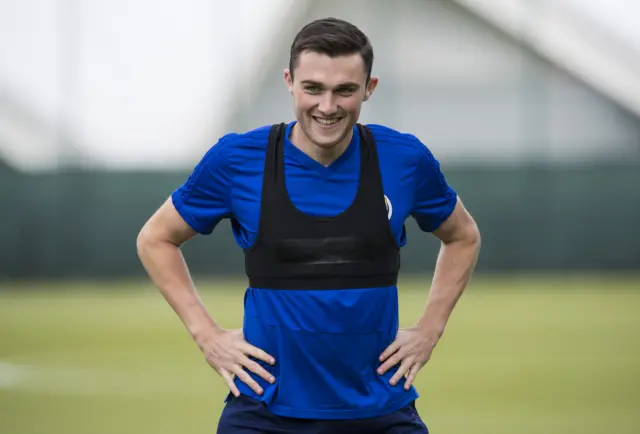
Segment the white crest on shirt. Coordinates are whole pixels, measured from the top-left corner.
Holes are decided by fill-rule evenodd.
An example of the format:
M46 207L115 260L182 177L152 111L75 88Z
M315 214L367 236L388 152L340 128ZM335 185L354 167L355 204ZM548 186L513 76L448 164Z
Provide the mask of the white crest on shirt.
M392 204L389 198L385 195L384 194L385 205L386 211L387 209L388 220L390 220L392 216L393 211Z

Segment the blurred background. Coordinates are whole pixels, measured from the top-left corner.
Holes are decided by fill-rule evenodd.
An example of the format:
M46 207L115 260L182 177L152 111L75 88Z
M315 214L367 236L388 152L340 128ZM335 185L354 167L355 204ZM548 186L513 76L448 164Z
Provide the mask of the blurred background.
M446 176L477 220L483 235L483 249L474 279L451 320L446 336L421 376L419 409L433 433L639 433L640 421L640 4L631 0L323 0L133 0L0 0L0 434L215 432L225 387L206 364L175 316L147 280L136 256L135 239L146 219L184 181L200 158L222 135L294 118L282 77L293 35L310 20L331 15L353 22L369 35L375 51L374 73L382 79L372 100L365 105L361 122L382 124L419 136L440 161ZM212 235L189 242L183 251L211 312L224 326L239 327L242 321L243 257L224 221ZM403 281L400 287L402 324L409 325L422 313L439 244L407 220L409 241L403 252Z

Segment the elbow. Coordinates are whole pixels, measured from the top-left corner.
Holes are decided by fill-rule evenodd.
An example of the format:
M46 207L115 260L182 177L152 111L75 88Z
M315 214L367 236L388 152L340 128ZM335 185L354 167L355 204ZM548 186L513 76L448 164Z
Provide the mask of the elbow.
M138 256L141 260L150 255L154 250L168 246L174 247L178 249L183 241L177 235L169 233L166 227L160 224L152 218L142 227L137 236L136 241L136 248Z
M479 250L481 243L481 233L479 228L475 220L469 216L461 231L460 230L459 240L465 244L471 246L473 246L475 250Z
M141 259L145 256L144 255L152 241L148 224L145 224L141 229L138 234L136 240L136 248L138 257Z
M469 251L474 259L474 265L479 260L480 255L482 240L481 234L478 226L474 221L470 228L468 238L469 246Z
M142 259L143 253L144 253L146 240L145 237L144 232L145 231L141 230L138 235L136 239L136 251L139 259Z
M481 241L481 234L478 226L472 218L469 218L465 223L461 225L448 237L442 240L444 244L454 244L464 246L478 250L480 249Z
M468 238L470 242L471 243L475 245L479 248L481 244L481 235L480 230L477 224L473 219L470 225L469 231Z

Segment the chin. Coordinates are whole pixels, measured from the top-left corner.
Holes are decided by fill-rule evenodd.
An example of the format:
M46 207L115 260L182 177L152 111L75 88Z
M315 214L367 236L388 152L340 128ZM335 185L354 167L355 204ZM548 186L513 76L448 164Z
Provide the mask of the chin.
M329 149L334 147L338 145L346 135L342 134L334 137L316 136L311 137L313 143L317 146L325 149Z
M318 134L315 130L310 137L314 143L323 148L331 148L337 145L342 141L343 141L348 134L350 130L341 130L343 131L335 132L332 134Z

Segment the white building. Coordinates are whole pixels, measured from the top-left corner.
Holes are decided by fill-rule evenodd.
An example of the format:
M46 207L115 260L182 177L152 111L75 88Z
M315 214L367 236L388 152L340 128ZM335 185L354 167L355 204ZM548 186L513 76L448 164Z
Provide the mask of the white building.
M282 78L292 37L305 22L318 17L335 16L355 22L372 38L376 57L374 73L382 78L374 98L366 104L362 121L381 123L416 134L434 150L438 158L451 164L473 162L516 162L528 159L577 162L638 157L640 153L640 29L633 21L640 15L640 3L621 0L405 0L392 2L387 0L241 0L235 1L179 0L5 0L0 2L0 158L25 171L51 170L64 165L121 169L190 168L224 132L250 129L262 124L291 119L293 114Z

